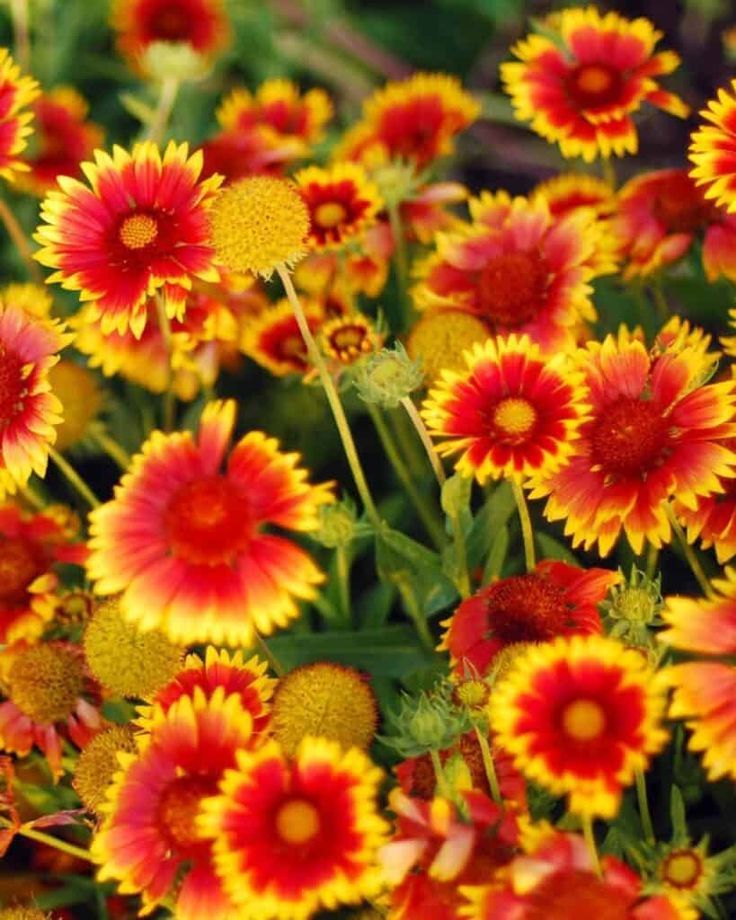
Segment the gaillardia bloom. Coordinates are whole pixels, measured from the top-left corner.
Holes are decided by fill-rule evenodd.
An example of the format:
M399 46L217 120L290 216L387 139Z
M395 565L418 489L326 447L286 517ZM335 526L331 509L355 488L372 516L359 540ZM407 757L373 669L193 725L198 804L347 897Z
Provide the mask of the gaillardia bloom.
M710 101L707 108L700 113L710 123L693 134L689 155L696 167L690 172L697 184L706 186L704 193L706 197L714 199L717 206L722 206L730 213L736 212L736 79L731 83L731 93L724 89L719 89L717 99Z
M560 218L580 208L592 208L599 217L607 217L615 208L615 188L607 180L585 173L568 172L556 175L536 185L530 196L532 200L539 198L544 198L553 217Z
M437 158L452 153L454 136L474 122L480 112L480 104L464 90L456 77L440 73L416 73L404 81L391 83L378 90L364 102L362 119L346 133L334 154L339 159L356 160L374 164L396 159L407 160L421 170Z
M92 843L91 854L100 867L99 880L116 879L121 894L141 893L148 913L176 886L176 917L185 920L233 916L233 907L213 870L211 843L200 834L196 820L205 798L214 795L225 770L236 765L236 754L252 742L252 719L241 707L237 695L226 696L221 688L209 699L197 688L193 697L183 696L165 714L156 706L149 732L136 736L136 752L117 755L121 766L107 792L107 801L98 808L106 816Z
M120 53L126 58L134 69L140 69L140 59L148 46L156 42L187 44L204 57L211 57L225 45L229 38L229 23L221 0L114 0L111 16L111 25L117 33L117 46Z
M33 472L42 477L46 472L49 449L56 439L56 427L61 421L61 402L50 392L49 371L59 360L59 353L72 339L61 322L30 317L22 309L2 297L0 306L0 497L6 492L14 493L18 485L24 486Z
M90 555L87 567L98 594L121 594L120 604L125 615L144 629L161 628L176 643L210 642L249 646L255 631L268 634L298 615L295 598L312 598L322 575L306 552L283 536L262 532L264 524L304 532L318 527L318 507L333 500L330 484L310 486L296 454L281 453L277 441L258 431L246 434L234 447L222 469L235 422L235 401L211 402L203 412L197 439L190 432L152 433L115 490L114 498L90 514Z
M616 244L625 260L624 277L648 276L683 257L699 235L703 237L702 258L706 274L712 282L722 274L736 281L736 217L731 217L708 201L685 170L668 169L642 174L628 181L619 192L615 214L610 226Z
M85 544L77 541L79 522L68 510L60 506L49 506L42 512L33 514L22 511L20 507L12 503L0 504L0 642L7 645L21 639L37 639L54 615L58 600L55 593L60 581L54 569L58 563L83 565L87 555Z
M296 174L295 179L298 189L309 211L310 225L307 241L310 248L317 251L328 248L340 247L376 220L376 215L383 207L377 187L368 177L363 167L356 163L337 163L327 168L310 166Z
M548 560L538 563L533 572L500 579L482 588L460 604L451 617L442 624L447 627L442 646L448 650L454 667L461 675L467 671L483 676L490 670L497 655L503 648L518 643L545 643L561 635L601 633L601 622L596 606L605 599L608 589L621 579L617 572L596 568L585 570L557 561Z
M60 283L66 289L80 292L81 300L88 301L93 318L99 317L103 332L131 330L139 338L147 322L149 299L158 294L163 298L168 316L181 318L193 277L213 283L219 279L209 241L207 211L222 177L198 181L202 165L201 152L189 157L187 144L169 143L162 157L157 146L147 140L134 146L131 153L115 145L112 156L96 150L94 163L81 164L90 187L71 177L59 177L60 190L51 191L42 203L41 216L43 220L34 237L43 246L34 256L40 263L56 270L47 280Z
M32 77L20 75L20 69L13 61L7 48L0 48L0 95L3 101L0 111L0 177L12 182L18 172L27 171L29 167L20 156L26 148L28 135L33 131L29 123L33 118L33 111L29 108L40 93L39 85Z
M499 745L514 755L516 765L524 774L556 795L568 795L570 810L578 814L611 818L617 813L623 788L633 782L636 771L646 771L650 757L663 747L668 737L661 724L665 706L664 690L641 655L614 640L595 635L576 635L531 647L515 660L513 667L494 688L489 703L490 721Z
M651 355L622 328L618 337L610 335L601 343L591 341L578 354L592 409L574 445L574 454L565 467L537 486L531 497L550 496L545 513L549 520L566 520L565 533L572 536L574 545L584 544L587 549L597 542L602 556L608 554L623 528L635 552L640 554L645 539L658 548L670 540L671 528L667 512L669 499L675 497L687 507L695 508L698 497L722 491L718 476L731 477L736 473L736 454L720 442L734 434L734 395L732 382L701 385L704 359L696 347L688 346Z
M647 19L628 20L613 12L603 14L591 6L586 8L569 8L549 16L544 22L544 31L527 36L511 49L518 61L502 64L501 75L506 90L511 97L517 118L530 122L533 130L550 142L558 143L564 157L582 156L588 163L598 157L638 152L638 135L632 116L647 102L676 116L685 117L689 110L679 97L661 88L655 78L671 73L679 65L679 58L673 51L653 53L661 35Z
M226 771L217 797L206 800L198 828L212 840L215 868L233 902L247 914L291 920L304 920L320 908L333 909L343 904L354 904L377 893L381 883L375 863L377 847L382 843L386 825L377 812L376 797L382 774L362 752L354 748L344 752L337 743L323 739L305 738L292 761L285 758L278 744L272 741L252 751L239 751L237 769Z
M467 369L463 372L443 371L441 379L424 404L422 414L432 435L442 439L436 448L442 455L463 452L455 468L466 477L475 476L479 483L502 477L513 477L524 482L542 472L559 470L573 451L573 443L586 412L580 374L570 371L565 355L545 359L528 337L511 335L506 339L499 337L474 346L466 353Z
M503 191L496 194L485 192L469 202L472 224L437 236L436 250L416 266L419 282L412 293L420 310L455 308L471 313L485 322L490 334L525 333L547 353L571 349L575 344L575 331L580 322L595 320L596 314L591 297L592 289L589 283L594 277L611 272L615 267L610 244L592 209L580 209L560 219L553 218L545 199L512 198Z
M244 328L240 347L244 353L276 376L285 376L291 374L307 374L312 367L308 359L307 349L291 305L287 299L283 299L265 310L259 315L248 320ZM303 303L305 316L308 326L313 335L317 334L325 318L324 310L318 302L309 300Z

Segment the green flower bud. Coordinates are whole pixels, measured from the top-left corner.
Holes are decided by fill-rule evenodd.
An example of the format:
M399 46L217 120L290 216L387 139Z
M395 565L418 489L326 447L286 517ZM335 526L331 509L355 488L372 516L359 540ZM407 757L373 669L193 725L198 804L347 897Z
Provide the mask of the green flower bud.
M202 55L198 53L190 43L184 42L172 42L156 41L148 45L142 55L141 63L144 70L153 80L162 81L169 79L184 82L201 80L209 70L209 63Z
M377 169L371 176L378 187L381 196L388 207L397 207L403 202L413 197L419 188L421 177L417 175L414 165L405 161L395 160Z
M423 375L420 363L411 359L404 348L399 342L391 349L383 349L363 363L356 370L355 383L359 396L366 402L379 405L385 408L394 408L413 391L422 385Z
M340 503L320 506L320 519L318 529L311 535L324 546L330 548L347 545L355 536L356 514L353 504L346 501Z

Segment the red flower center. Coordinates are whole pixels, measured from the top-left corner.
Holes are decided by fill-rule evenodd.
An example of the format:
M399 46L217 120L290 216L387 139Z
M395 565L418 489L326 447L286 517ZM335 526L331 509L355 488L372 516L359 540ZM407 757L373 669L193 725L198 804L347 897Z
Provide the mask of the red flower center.
M633 476L645 474L661 462L668 443L669 423L652 401L627 397L622 397L606 408L605 413L593 425L591 436L593 462L599 464L604 473L622 476Z
M154 242L158 235L158 223L150 214L139 213L127 216L123 221L119 229L118 234L120 240L126 248L136 250L142 249Z
M670 233L692 233L705 226L714 215L712 204L706 201L691 179L685 173L669 176L660 183L652 207L654 215Z
M576 699L566 704L561 713L561 723L564 733L575 741L586 742L595 740L601 737L605 731L607 723L606 713L602 705L595 700L587 699Z
M157 816L159 826L174 848L180 851L184 851L206 845L198 835L196 821L203 798L214 795L217 791L217 781L210 776L187 775L176 778L164 789L159 802Z
M493 637L507 644L522 642L543 642L553 638L570 625L570 610L565 601L565 589L533 574L505 578L490 586L484 599L488 616L488 628Z
M255 527L249 501L233 483L223 476L218 475L194 480L181 487L173 496L165 513L164 521L165 531L174 555L194 564L215 565L231 563L239 553L246 549L253 535Z
M569 98L578 109L592 109L611 105L617 102L621 96L622 82L621 74L617 71L605 64L596 63L581 65L575 68L567 78L566 87Z
M311 802L303 799L293 799L282 804L276 812L275 823L277 834L285 842L292 845L303 845L315 838L319 833L321 824L319 812Z
M192 29L190 20L191 12L181 5L180 0L176 2L160 5L148 22L147 27L150 36L149 41L181 42L190 40Z
M592 873L581 870L571 869L557 872L549 876L528 895L528 906L524 914L525 920L569 920L574 917L596 918L594 920L627 920L630 916L631 899L623 892L599 879Z
M45 554L40 546L22 538L0 536L0 604L5 607L19 607L27 602L27 587L46 570L48 562Z
M681 889L692 889L696 887L702 876L704 866L702 856L692 849L679 849L671 852L665 860L661 868L661 874L662 880L674 887Z
M22 410L27 390L25 386L23 370L24 362L19 356L0 345L0 431L7 427L10 423Z
M542 307L548 280L548 269L542 257L537 252L510 252L500 254L490 259L481 272L478 283L478 294L482 313L496 325L512 328L521 326L535 318Z

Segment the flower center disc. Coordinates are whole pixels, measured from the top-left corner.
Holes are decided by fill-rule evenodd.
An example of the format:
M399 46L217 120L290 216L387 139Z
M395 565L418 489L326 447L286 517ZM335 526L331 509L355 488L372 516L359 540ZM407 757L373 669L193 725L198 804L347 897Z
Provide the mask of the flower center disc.
M524 915L526 920L569 920L574 917L591 918L598 920L628 920L632 915L630 910L631 898L623 891L596 878L593 873L574 869L558 871L550 875L529 894L528 908Z
M593 426L591 438L593 461L599 465L604 473L622 476L633 476L645 474L657 465L663 456L668 442L668 423L659 410L651 401L623 397L605 409L605 413Z
M493 415L493 423L506 437L506 441L517 442L522 441L534 427L537 417L537 413L534 407L525 398L510 397L501 401L497 406Z
M14 607L23 605L27 599L27 587L46 569L47 561L41 548L22 538L0 537L0 602L3 606Z
M601 736L606 728L606 715L601 705L594 700L578 699L566 705L562 713L562 726L565 733L576 741L591 741Z
M505 644L548 641L568 626L569 616L568 609L564 599L564 589L532 574L507 578L495 583L490 589L486 598L486 607L488 615L488 628L492 636L500 640Z
M23 409L23 399L28 394L24 384L23 361L19 356L0 345L0 430L6 428L10 423Z
M120 240L126 248L136 250L144 248L153 242L158 237L158 225L155 219L147 214L133 214L125 218L120 227L118 232Z
M620 98L622 80L619 73L606 65L602 64L586 64L578 67L569 76L567 82L567 91L573 102L581 108L595 108L610 105L616 102Z
M190 849L203 843L197 832L196 819L203 798L214 795L217 790L217 782L210 777L191 775L176 778L164 789L159 803L157 816L164 832L173 846L180 850Z
M20 709L34 721L41 724L50 724L63 721L71 714L84 687L84 676L80 658L68 649L45 644L33 646L20 652L10 666L7 679L10 690L10 698Z
M194 564L215 565L230 563L247 547L255 530L250 504L247 498L239 489L223 476L211 476L195 480L181 487L173 496L165 513L164 522L165 530L174 555Z
M478 283L479 302L482 313L496 325L516 328L534 319L541 309L547 285L548 272L543 260L538 254L531 252L511 252L498 255L490 259L481 272Z
M704 226L713 214L713 206L704 199L703 195L685 174L664 178L653 203L653 212L655 217L662 222L667 230L674 233L692 233Z
M180 7L180 0L176 2L162 6L152 18L149 24L149 30L152 36L149 41L157 41L178 42L188 40L192 32L186 11Z
M702 874L702 860L697 853L690 850L675 850L666 859L662 869L662 879L676 888L689 889L695 887Z
M314 214L314 219L315 223L324 228L332 229L344 221L347 215L346 209L339 202L325 202L316 208Z
M306 843L311 840L320 832L320 818L318 810L311 802L299 799L294 799L282 805L278 810L276 816L276 829L280 838L290 844L298 845Z

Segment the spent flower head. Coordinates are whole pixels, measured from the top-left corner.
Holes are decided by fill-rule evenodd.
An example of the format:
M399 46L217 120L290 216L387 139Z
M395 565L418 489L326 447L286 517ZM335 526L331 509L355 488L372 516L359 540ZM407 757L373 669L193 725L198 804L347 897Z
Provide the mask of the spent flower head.
M444 681L430 691L423 691L416 698L403 693L398 711L390 716L393 730L391 736L382 736L381 740L404 757L413 757L428 751L439 751L448 748L463 734L471 728L471 721L466 711L458 708L452 698L452 686Z

